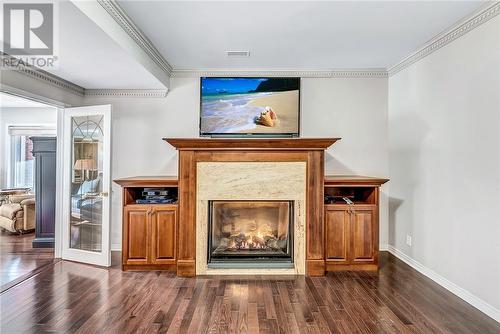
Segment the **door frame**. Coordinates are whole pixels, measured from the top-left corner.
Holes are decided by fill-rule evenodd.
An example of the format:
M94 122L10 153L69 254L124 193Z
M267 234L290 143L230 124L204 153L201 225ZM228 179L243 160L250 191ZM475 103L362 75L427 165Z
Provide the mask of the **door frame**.
M63 210L63 205L64 181L63 162L65 158L63 138L64 134L64 107L59 107L57 115L57 129L56 166L56 211L54 245L54 258L62 258L62 239L63 217L64 217Z
M40 95L2 83L0 90L3 93L19 97L25 99L42 103L57 108L56 135L57 136L56 143L57 147L56 158L56 200L55 215L54 246L54 258L57 259L62 257L62 224L63 212L62 199L63 183L62 162L64 158L63 145L62 137L63 133L64 109L72 106L73 105L61 101L52 99L45 96Z

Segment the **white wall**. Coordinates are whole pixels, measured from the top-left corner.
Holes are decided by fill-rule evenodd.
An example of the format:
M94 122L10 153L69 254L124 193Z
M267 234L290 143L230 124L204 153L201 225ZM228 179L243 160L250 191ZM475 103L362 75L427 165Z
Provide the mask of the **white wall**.
M302 95L302 136L307 137L331 136L344 138L328 151L326 159L326 173L349 174L355 173L378 176L388 176L387 161L387 79L332 79L304 78L301 83ZM164 137L197 137L199 133L199 78L172 78L171 83L171 90L166 98L114 98L88 97L84 100L86 105L111 103L113 108L113 139L112 178L140 175L177 175L177 152L160 138ZM121 249L121 197L120 188L113 184L112 209L112 249ZM387 244L387 204L384 195L381 210L381 244Z
M450 286L457 285L456 291L461 292L481 309L500 320L500 200L500 15L393 76L389 80L389 123L390 210L389 244L450 282ZM406 234L412 235L412 247L406 245Z
M57 124L57 108L1 108L0 106L0 188L8 187L7 180L8 165L10 162L10 151L9 146L11 142L8 133L8 126L52 126L55 128Z

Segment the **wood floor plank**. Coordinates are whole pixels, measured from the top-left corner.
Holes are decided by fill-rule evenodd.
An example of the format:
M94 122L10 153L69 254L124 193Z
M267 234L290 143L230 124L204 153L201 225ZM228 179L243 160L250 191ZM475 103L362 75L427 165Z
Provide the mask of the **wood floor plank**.
M0 291L4 291L27 279L37 272L54 262L54 252L53 248L32 248L32 242L35 236L34 232L19 235L0 229Z
M56 263L27 280L0 294L0 329L2 333L122 333L350 333L500 333L500 324L491 319L392 256L382 253L380 272L341 272L329 273L324 277L284 276L223 276L187 278L176 277L174 272L122 272L118 267L102 268L64 261Z

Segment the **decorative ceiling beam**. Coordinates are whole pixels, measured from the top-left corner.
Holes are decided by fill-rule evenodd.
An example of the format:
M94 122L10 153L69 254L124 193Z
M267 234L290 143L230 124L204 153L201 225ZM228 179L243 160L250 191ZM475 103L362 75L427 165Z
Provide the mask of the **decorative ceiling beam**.
M170 88L170 77L172 73L172 67L163 57L150 41L131 20L115 1L105 0L93 0L89 1L71 0L74 5L88 17L119 45L131 55L168 89Z
M83 97L132 97L161 98L166 97L169 89L87 89L55 75L38 68L25 64L18 63L17 66L9 68L2 68L1 71L11 71L22 74L32 79L38 80L73 94ZM0 52L0 61L4 58L13 59L17 59L3 52ZM2 80L1 89L5 84Z

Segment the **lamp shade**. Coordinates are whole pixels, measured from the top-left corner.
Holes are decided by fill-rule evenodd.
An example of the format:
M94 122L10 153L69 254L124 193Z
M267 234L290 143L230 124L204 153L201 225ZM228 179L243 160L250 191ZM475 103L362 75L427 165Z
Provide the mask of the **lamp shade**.
M80 160L76 160L76 161L73 168L75 170L95 170L97 169L95 160L93 159L78 159Z

